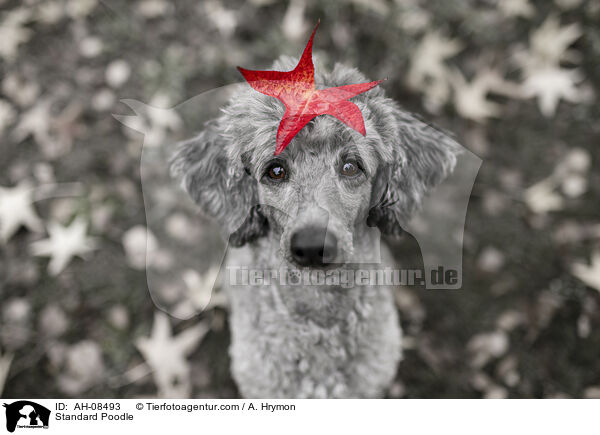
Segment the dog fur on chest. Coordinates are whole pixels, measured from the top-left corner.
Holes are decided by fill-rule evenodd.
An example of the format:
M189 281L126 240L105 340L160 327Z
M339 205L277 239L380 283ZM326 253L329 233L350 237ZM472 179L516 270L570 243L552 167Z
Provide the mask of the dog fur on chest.
M246 285L226 286L231 305L230 317L232 336L231 354L233 374L244 397L282 397L297 398L320 397L379 397L393 380L401 353L401 334L391 289L383 286L356 286L348 288L325 286L283 286L279 284L254 286ZM250 247L230 252L227 264L261 267L260 255L255 255Z

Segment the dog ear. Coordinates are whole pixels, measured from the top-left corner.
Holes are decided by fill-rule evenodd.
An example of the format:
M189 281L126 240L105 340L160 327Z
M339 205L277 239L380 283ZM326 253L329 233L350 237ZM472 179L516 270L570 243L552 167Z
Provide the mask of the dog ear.
M268 222L261 213L258 204L256 181L245 172L242 162L232 162L228 157L225 149L226 143L215 123L209 123L204 131L194 138L180 144L170 163L171 176L179 180L182 187L199 206L204 214L221 225L226 236L232 245L238 247L266 234Z
M374 183L372 196L373 202L367 221L368 226L377 226L384 235L400 236L414 212L419 209L423 197L451 173L456 163L456 156L463 149L450 135L409 113L403 112L392 102L392 113L388 120L393 120L394 126L385 136L392 142L386 157Z

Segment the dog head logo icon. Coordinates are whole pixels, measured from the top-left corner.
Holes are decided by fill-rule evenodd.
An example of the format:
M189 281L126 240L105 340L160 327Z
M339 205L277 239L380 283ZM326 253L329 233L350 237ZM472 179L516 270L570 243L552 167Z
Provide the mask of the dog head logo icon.
M9 432L14 432L16 428L48 428L50 415L51 411L43 406L31 401L22 400L8 404L4 404L6 415L6 427Z

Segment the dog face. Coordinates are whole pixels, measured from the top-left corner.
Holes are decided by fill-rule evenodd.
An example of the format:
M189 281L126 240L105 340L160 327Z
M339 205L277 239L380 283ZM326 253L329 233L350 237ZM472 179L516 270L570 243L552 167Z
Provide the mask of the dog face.
M324 116L318 118L296 136L292 143L278 156L274 156L271 142L243 151L242 160L245 169L256 183L261 212L265 216L279 255L291 266L323 267L346 262L353 258L354 242L365 228L369 210L373 181L378 169L379 159L376 150L368 140L331 117Z
M276 131L285 109L277 99L258 93L244 83L223 110L223 115L208 124L199 136L181 145L172 161L172 174L180 179L183 187L209 216L220 222L232 245L239 246L262 237L268 237L277 256L293 267L320 267L351 261L369 227L378 227L383 234L399 235L427 191L441 181L453 169L460 146L447 135L403 111L379 87L350 99L361 109L367 133L365 137L328 115L317 117L301 130L279 156L274 156ZM315 77L317 86L330 87L369 81L355 69L338 65L329 73L320 71L317 63ZM295 59L283 58L272 67L278 70L289 70L296 64Z

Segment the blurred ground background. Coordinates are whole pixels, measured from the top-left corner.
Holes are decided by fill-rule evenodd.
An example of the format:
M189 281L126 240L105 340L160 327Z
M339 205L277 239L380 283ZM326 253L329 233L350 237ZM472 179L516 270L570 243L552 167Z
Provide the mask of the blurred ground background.
M132 397L145 396L238 397L229 375L227 310L221 303L187 322L156 315L138 254L146 239L144 207L140 182L140 156L144 137L114 120L112 113L131 114L118 100L128 98L167 108L210 89L240 81L235 65L265 70L280 53L298 57L315 22L322 19L313 51L326 66L341 62L358 67L372 80L387 76L386 92L412 111L455 133L460 142L484 160L469 205L465 233L463 289L445 292L398 288L397 299L405 334L405 356L388 396L418 398L539 397L600 397L600 153L598 86L600 79L600 0L447 0L419 1L363 0L320 2L309 0L194 1L0 0L0 396L5 397ZM177 132L178 120L148 119L155 142ZM193 222L173 222L174 232L181 226L193 229ZM83 258L70 258L69 253L83 253Z

